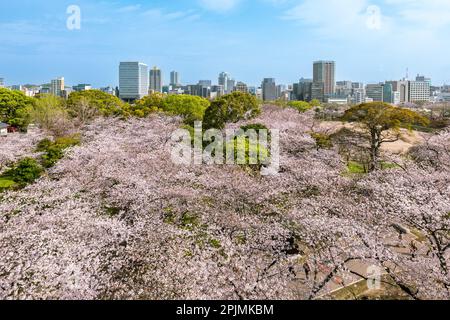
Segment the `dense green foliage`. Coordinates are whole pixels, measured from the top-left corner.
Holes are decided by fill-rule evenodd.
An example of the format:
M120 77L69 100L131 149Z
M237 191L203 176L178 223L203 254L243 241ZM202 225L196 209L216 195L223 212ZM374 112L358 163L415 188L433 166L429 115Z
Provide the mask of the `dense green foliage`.
M88 90L84 91L75 92L71 93L67 101L67 107L69 112L73 117L77 117L80 109L80 105L87 103L91 109L95 110L99 115L106 116L118 116L123 115L126 107L126 104L119 98L99 90Z
M34 105L34 99L28 97L20 91L13 91L8 89L0 88L0 121L4 122L17 127L25 131L27 127L30 122L30 114L33 109Z
M309 104L314 108L315 107L319 107L321 106L321 102L317 99L313 99Z
M288 104L288 106L298 110L298 111L302 113L307 111L313 108L313 104L312 106L310 103L303 101L290 101Z
M44 170L40 164L34 159L30 158L24 158L16 164L10 169L3 173L0 177L2 184L3 188L9 188L15 186L23 187L28 184L33 182L40 177Z
M164 100L162 110L170 114L183 116L186 124L192 125L195 121L202 121L206 110L210 106L210 102L206 99L197 96L183 95L168 95Z
M45 168L49 168L55 165L59 160L63 158L64 152L67 148L75 146L80 144L80 140L79 136L75 135L76 136L71 136L58 138L53 141L46 139L42 140L38 145L37 150L39 152L44 152L42 159L42 164Z
M204 118L204 127L207 129L213 128L218 129L223 129L228 122L236 122L240 120L254 118L262 112L257 98L247 93L237 92L232 93L224 96L212 102L210 107L206 110Z
M139 117L144 117L154 112L165 112L168 114L182 116L186 124L193 125L195 121L202 121L205 111L211 103L206 99L197 96L185 95L171 95L165 96L159 93L155 93L136 101L135 106L131 106L130 111L131 114Z
M311 136L316 142L317 149L328 149L332 147L333 145L330 135L325 134L321 133L311 133Z

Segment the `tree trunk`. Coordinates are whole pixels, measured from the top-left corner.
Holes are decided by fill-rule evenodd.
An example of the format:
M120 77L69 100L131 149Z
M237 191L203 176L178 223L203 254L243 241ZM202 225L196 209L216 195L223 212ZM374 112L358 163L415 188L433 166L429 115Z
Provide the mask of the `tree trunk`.
M371 172L379 169L379 159L380 139L380 133L375 130L371 130L371 139L370 144L371 142L370 151L370 159L369 172Z

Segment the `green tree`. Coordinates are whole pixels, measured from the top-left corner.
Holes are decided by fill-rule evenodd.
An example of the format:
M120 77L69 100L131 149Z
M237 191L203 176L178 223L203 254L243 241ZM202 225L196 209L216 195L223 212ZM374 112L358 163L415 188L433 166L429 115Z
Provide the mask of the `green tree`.
M67 101L67 107L70 115L75 118L79 117L80 109L86 111L87 107L94 109L97 114L104 116L116 116L123 115L125 103L117 97L101 91L99 90L88 90L84 91L75 92L71 93ZM89 112L94 116L96 113ZM83 108L79 109L81 105Z
M130 107L130 113L135 116L140 117L145 117L152 113L156 112L161 111L163 107L164 95L160 93L153 93L141 99L136 101L134 105Z
M309 103L304 101L290 101L288 104L288 106L298 110L301 113L303 113L311 109L312 109L313 106Z
M30 116L34 106L34 99L26 96L20 91L13 91L8 89L0 88L0 121L4 122L17 127L25 131L32 117Z
M195 121L202 121L206 110L210 106L210 102L208 100L201 97L188 95L168 95L164 100L162 104L162 110L170 114L182 116L185 120L185 123L189 125L193 125Z
M380 149L383 143L399 141L401 135L400 128L406 128L410 129L412 125L429 125L429 120L423 116L413 111L407 109L395 107L385 103L377 102L366 103L355 106L346 111L343 118L344 121L355 122L360 123L362 127L368 135L370 155L370 163L369 170L373 171L380 168Z
M261 113L260 103L258 101L254 96L247 93L237 92L232 93L224 96L212 102L210 107L206 110L204 120L204 127L207 129L214 128L222 130L227 122L236 122L240 120L253 118Z
M310 104L310 106L314 108L315 107L319 107L321 106L321 102L317 99L313 99L309 104Z
M31 117L33 122L38 125L42 128L52 132L55 136L59 136L63 135L70 126L67 111L65 107L65 101L61 98L51 95L44 95L35 100L35 107L31 113Z

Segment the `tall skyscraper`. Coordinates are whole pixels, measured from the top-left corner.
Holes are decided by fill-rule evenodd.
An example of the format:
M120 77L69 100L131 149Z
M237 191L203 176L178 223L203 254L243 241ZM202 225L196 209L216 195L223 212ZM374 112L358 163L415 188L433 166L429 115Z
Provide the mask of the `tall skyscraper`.
M170 74L170 85L174 87L176 87L180 86L180 76L178 72L176 71L172 71Z
M50 94L54 95L55 96L61 97L63 92L65 89L65 84L64 77L62 77L52 80L51 81Z
M149 86L150 91L157 92L162 92L163 81L162 77L162 73L160 69L155 66L154 68L150 70L150 88Z
M334 61L315 61L313 67L313 83L323 83L323 92L324 96L331 95L335 94L336 89L335 74L336 65Z
M277 89L276 85L275 80L274 78L265 78L262 83L262 97L264 101L275 101L277 98Z
M219 85L223 86L224 91L225 93L228 92L228 81L230 78L229 74L227 72L223 72L219 74L218 83Z
M6 85L5 84L4 78L0 78L0 88L2 88Z
M140 99L147 95L148 95L149 81L148 65L138 62L121 62L119 68L119 95L121 99L126 100L133 100Z

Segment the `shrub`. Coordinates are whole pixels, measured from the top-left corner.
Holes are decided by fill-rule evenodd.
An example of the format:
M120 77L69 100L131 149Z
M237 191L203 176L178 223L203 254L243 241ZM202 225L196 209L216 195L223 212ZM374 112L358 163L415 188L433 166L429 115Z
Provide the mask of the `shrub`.
M242 131L243 129L245 134L236 136L233 140L228 142L224 151L224 155L226 155L226 150L229 150L234 147L234 161L239 162L239 156L244 150L244 155L245 163L238 163L259 170L265 164L269 162L270 158L270 152L267 146L262 144L257 141L251 142L245 131L252 129L257 130L264 129L268 129L262 125L251 125L249 126L241 127ZM268 134L270 137L270 132Z
M315 140L317 148L320 149L328 149L332 147L333 145L331 137L328 135L320 133L311 133L312 138Z
M67 148L79 145L80 139L78 135L73 135L75 136L71 136L63 137L59 138L54 141L53 142L47 139L42 140L38 145L37 151L44 152L46 153L42 157L42 163L45 168L49 168L54 166L59 160L63 158L64 152Z
M29 158L25 158L20 161L13 167L9 170L4 173L0 178L0 179L7 182L3 184L8 184L9 180L9 187L12 187L11 181L20 186L21 187L33 182L40 177L44 170L38 163L35 159Z

